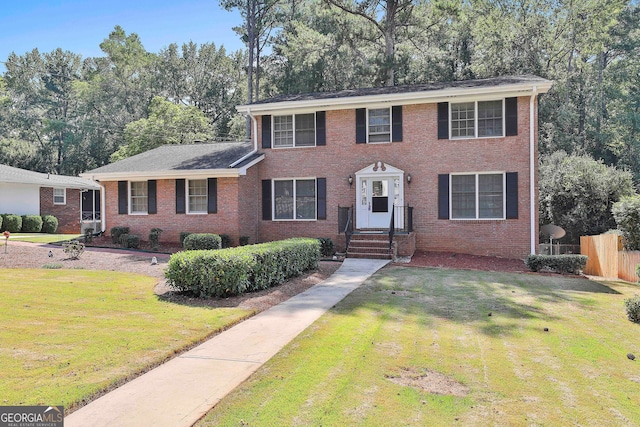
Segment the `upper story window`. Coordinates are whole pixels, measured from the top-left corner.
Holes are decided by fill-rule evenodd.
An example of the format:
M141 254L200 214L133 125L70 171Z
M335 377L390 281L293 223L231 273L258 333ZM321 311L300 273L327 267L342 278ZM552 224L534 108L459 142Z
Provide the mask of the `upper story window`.
M296 147L308 147L316 145L316 131L315 114L312 113L308 114L301 114L281 116L273 116L273 148Z
M65 205L66 203L66 189L54 188L53 191L53 203L56 205Z
M139 181L135 182L130 182L130 214L144 214L148 213L148 185L147 181Z
M451 174L451 219L505 219L505 174L501 173L488 173L484 174Z
M201 213L206 214L208 211L208 200L207 179L203 179L199 180L188 180L188 213Z
M384 142L391 142L391 108L382 108L380 109L368 109L368 139L369 143Z
M481 101L458 103L451 103L450 112L450 118L451 138L497 137L504 137L504 104L503 100L496 100L494 101Z

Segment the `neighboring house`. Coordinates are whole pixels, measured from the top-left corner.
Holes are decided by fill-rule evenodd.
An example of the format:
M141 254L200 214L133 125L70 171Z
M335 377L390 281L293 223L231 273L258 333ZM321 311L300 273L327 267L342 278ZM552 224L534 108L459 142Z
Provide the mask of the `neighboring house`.
M58 232L63 233L80 233L88 226L100 232L100 186L94 181L77 177L40 173L12 167L5 165L0 165L0 213L6 213L24 215L32 214L37 215L55 215L59 221Z
M152 226L164 229L163 239L177 240L180 231L199 231L250 237L251 241L266 241L295 236L330 237L343 249L347 240L343 231L352 227L357 236L388 233L393 215L395 238L400 255L410 255L415 249L516 257L536 252L538 239L537 202L537 96L550 89L553 82L530 75L444 83L349 90L337 92L279 96L237 108L252 118L252 142L162 147L83 174L100 181L106 189L106 226L126 225L144 238Z

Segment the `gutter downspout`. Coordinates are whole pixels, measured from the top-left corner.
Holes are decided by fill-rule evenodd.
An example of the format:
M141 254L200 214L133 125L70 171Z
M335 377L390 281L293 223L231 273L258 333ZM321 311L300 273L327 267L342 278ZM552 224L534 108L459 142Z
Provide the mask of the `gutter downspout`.
M537 87L533 86L530 102L530 118L529 122L530 128L530 175L530 247L530 253L535 255L536 251L536 242L538 237L536 234L536 217L537 207L535 203L536 186L535 177L535 162L536 158L535 147L535 132L536 124L534 123L535 117L534 109L536 96L537 96Z
M253 116L250 110L251 109L247 109L247 113L251 119L253 126L253 146L254 146L253 150L228 166L232 168L239 164L254 154L258 151L257 130L257 120L254 115Z
M106 230L106 194L105 187L100 183L99 182L101 194L100 192L101 204L101 231L103 234ZM95 208L95 203L94 205L94 210Z

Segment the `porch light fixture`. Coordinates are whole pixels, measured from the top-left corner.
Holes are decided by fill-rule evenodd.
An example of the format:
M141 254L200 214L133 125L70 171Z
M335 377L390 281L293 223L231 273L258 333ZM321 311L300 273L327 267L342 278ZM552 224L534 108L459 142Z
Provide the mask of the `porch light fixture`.
M407 174L407 183L410 184L412 179L411 175L409 174Z
M348 182L350 187L352 186L353 182L353 180L352 175L349 175L348 178Z

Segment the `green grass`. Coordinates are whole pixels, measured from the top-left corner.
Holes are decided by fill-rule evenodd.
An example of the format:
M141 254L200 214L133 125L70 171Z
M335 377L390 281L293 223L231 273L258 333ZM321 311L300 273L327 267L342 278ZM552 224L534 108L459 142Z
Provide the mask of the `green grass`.
M640 291L637 286L619 282L602 284L583 279L541 275L392 267L382 270L316 322L242 385L218 404L198 425L245 426L339 426L560 425L640 425L640 365L627 359L626 354L631 351L640 357L640 326L627 321L623 300ZM427 391L418 385L428 385L424 375L429 371L439 373L467 387L470 393L461 397L449 395L447 388L439 387L440 393ZM398 384L389 379L408 375L415 380L416 386Z
M9 240L21 241L35 243L52 243L77 239L84 236L81 234L57 234L35 233L12 233ZM0 243L4 244L4 241L0 242ZM3 240L0 235L0 240Z
M66 409L91 396L169 358L177 352L236 322L249 315L250 311L234 308L210 308L181 305L163 301L154 295L153 288L157 280L146 276L104 271L0 269L0 400L0 405L64 405Z

